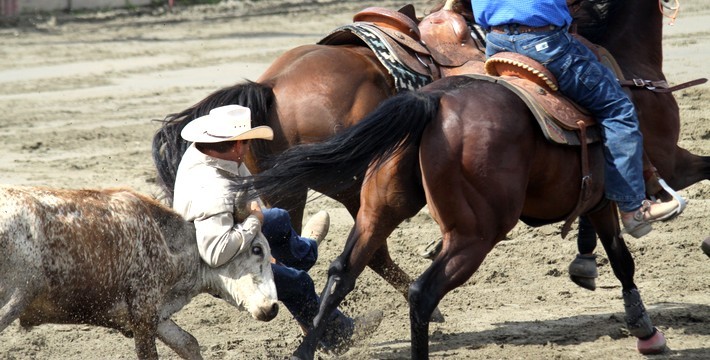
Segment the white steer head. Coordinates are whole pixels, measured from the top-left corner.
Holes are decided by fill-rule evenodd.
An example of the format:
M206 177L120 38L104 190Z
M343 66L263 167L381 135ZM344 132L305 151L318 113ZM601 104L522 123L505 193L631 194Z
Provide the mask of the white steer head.
M277 294L271 267L271 253L267 240L260 232L244 249L222 266L212 269L216 276L218 294L221 298L234 306L247 310L256 320L269 321L278 314Z

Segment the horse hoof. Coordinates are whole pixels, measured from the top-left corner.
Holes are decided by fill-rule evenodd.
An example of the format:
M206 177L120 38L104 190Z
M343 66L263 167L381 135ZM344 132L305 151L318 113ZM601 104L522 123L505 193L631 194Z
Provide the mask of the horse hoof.
M440 311L438 307L436 308L435 308L430 317L430 322L435 323L444 323L445 321L445 319L443 315Z
M424 258L430 260L434 260L441 250L442 246L443 238L439 238L434 240L433 240L426 245L419 255Z
M665 351L666 347L666 341L665 337L661 331L657 330L655 334L651 338L644 340L638 339L637 348L640 353L644 355L648 355L659 354Z
M596 262L596 255L583 255L579 254L570 264L568 270L571 280L580 287L593 291L596 289L596 284L595 280L598 276L598 272Z
M710 257L710 237L708 237L702 242L701 247L702 251L709 257Z
M595 291L596 287L596 282L594 278L590 278L574 276L571 275L570 278L575 284L583 288L591 291Z

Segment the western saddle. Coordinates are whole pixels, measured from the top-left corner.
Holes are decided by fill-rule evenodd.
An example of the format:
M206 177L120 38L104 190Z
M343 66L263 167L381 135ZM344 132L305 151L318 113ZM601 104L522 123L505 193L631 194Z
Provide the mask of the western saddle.
M601 132L594 119L589 113L559 93L556 78L543 66L534 60L519 54L506 52L497 54L486 61L484 39L472 36L472 26L458 13L443 9L418 19L411 3L396 11L379 7L369 7L354 15L352 25L336 29L318 43L331 45L346 44L363 44L365 36L357 33L366 29L371 37L374 33L385 45L372 51L385 51L390 53L378 58L394 60L400 67L424 80L424 84L446 76L465 75L481 80L498 83L512 91L526 103L535 117L546 138L556 143L581 147L582 187L576 209L569 215L562 229L562 238L568 233L572 223L586 206L590 196L591 173L589 169L587 145L601 140ZM597 55L598 59L615 73L621 86L643 88L658 92L670 92L703 83L708 79L698 79L672 87L664 80L625 79L613 56L604 48L575 35ZM647 189L660 189L658 174L651 170L647 177ZM676 198L676 192L664 185L663 190ZM645 168L654 169L649 160L645 158ZM398 74L383 61L394 78Z

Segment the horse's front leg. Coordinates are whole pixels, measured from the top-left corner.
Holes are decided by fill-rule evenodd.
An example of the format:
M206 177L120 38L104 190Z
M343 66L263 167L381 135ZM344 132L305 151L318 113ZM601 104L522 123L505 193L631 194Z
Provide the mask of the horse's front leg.
M569 274L570 278L574 283L583 288L594 291L596 288L596 279L598 275L596 260L594 253L597 241L597 235L593 226L587 216L580 216L577 238L578 251L579 253L569 266Z
M413 280L410 276L395 263L390 255L386 241L372 256L367 266L382 278L403 296L406 301L409 287ZM391 213L400 218L399 222L415 215L425 204L425 200L423 196L423 190L418 186L413 186L408 192L407 196L397 201L395 206L388 211L387 215L392 217ZM353 202L350 197L333 197L343 204L355 219L360 207L360 200L359 196ZM444 322L444 317L438 309L432 315L432 322ZM361 185L357 187L357 193L360 194ZM415 196L414 193L420 193L422 196Z
M626 325L631 334L638 338L637 347L642 354L655 354L663 352L666 347L666 340L662 333L654 327L646 310L637 287L634 282L635 265L633 258L620 234L618 215L613 203L609 203L603 209L589 216L609 257L609 261L615 275L620 281L622 285L622 294L624 301Z

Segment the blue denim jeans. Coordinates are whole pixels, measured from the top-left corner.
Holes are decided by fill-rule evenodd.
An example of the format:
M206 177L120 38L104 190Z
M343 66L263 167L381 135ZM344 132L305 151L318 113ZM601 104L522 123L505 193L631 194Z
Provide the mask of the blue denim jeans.
M499 52L506 51L516 52L529 57L541 63L556 77L561 92L569 98L590 111L601 126L605 158L605 194L608 199L615 201L622 212L629 212L638 209L645 196L645 185L643 177L642 148L642 136L634 106L619 84L613 72L600 63L594 54L580 42L572 37L564 27L554 30L539 32L519 33L513 29L505 33L491 32L487 34L486 55L489 57Z
M262 227L262 232L268 241L271 249L272 256L281 263L287 266L307 271L314 265L318 257L317 244L314 240L299 236L292 227L290 216L287 211L279 208L269 208L267 209L262 209L264 216L264 221Z
M283 209L273 208L271 209L262 209L264 214L264 223L262 227L262 232L268 241L272 251L272 256L280 263L272 265L278 298L301 325L312 326L313 320L318 313L320 304L320 300L315 291L313 280L307 272L315 263L317 259L317 244L314 240L298 236L292 227L289 214ZM321 342L325 347L336 346L341 339L348 339L352 335L354 327L353 320L336 309L328 322L325 334Z

